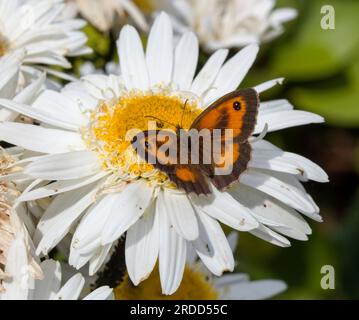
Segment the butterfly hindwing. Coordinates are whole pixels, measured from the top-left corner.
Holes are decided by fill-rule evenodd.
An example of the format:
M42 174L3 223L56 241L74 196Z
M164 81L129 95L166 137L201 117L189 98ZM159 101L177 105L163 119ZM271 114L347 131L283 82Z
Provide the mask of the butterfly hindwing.
M180 164L180 156L178 152L171 154L171 152L167 153L161 147L164 147L165 142L171 150L179 150L180 146L179 136L175 133L170 131L145 131L138 134L132 141L132 145L135 149L138 155L146 161L152 164L156 168L167 174L170 180L177 185L178 188L183 189L188 193L205 194L209 194L210 190L206 178L200 169L199 165L184 164Z
M199 167L199 166L192 165L180 165L176 166L174 173L168 174L170 180L176 184L178 188L183 189L188 193L194 193L198 195L204 194L205 195L210 194L210 189L205 177Z
M223 190L231 186L231 184L237 181L242 173L247 169L248 164L250 160L251 152L251 146L248 142L240 143L235 143L232 147L239 149L238 155L234 155L233 162L234 163L230 163L231 168L225 172L231 172L227 174L215 174L215 171L210 177L211 181L219 190ZM222 169L220 165L219 167L214 166L214 169Z

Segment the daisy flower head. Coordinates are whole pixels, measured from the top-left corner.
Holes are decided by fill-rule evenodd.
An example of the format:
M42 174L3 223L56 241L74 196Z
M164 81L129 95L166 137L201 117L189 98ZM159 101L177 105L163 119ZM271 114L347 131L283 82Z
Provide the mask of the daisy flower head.
M15 52L23 56L19 61L19 65L24 79L19 79L25 81L27 78L39 73L39 68L45 69L49 66L57 66L70 69L71 65L66 58L90 53L92 51L86 46L87 38L85 34L79 30L86 25L85 21L76 19L63 19L60 14L65 8L65 4L63 0L29 0L25 1L17 0L10 1L6 0L0 0L0 62Z
M103 32L107 32L115 25L118 20L123 21L127 20L125 16L129 16L134 21L137 26L143 30L147 30L147 23L141 11L132 0L100 0L102 1L94 0L66 0L67 7L66 10L65 15L72 17L74 17L79 13L98 29Z
M22 204L15 206L16 199L21 193L19 187L20 181L8 179L1 179L0 182L0 299L6 299L16 294L20 298L26 296L31 289L35 279L41 279L43 276L30 236L21 218L27 214L26 207ZM18 148L2 149L0 146L0 177L5 176L15 178L18 170L14 164L21 152Z
M239 48L252 43L257 43L268 42L282 34L284 30L283 23L294 19L297 15L297 10L290 8L281 8L275 9L276 0L211 0L171 0L168 11L170 12L175 23L176 29L181 33L190 30L196 33L203 48L210 52L222 48Z
M126 138L126 134L133 129L147 130L149 117L163 120L155 125L164 129L175 129L171 124L182 123L184 129L189 128L198 115L214 101L237 88L254 62L259 49L257 45L249 45L226 62L227 49L218 50L211 56L201 71L195 76L199 50L197 38L191 31L184 34L174 46L172 25L168 14L162 13L156 19L150 31L146 52L135 28L126 25L122 30L118 42L121 76L91 75L69 84L60 92L45 90L31 106L31 115L43 124L39 126L5 122L0 124L0 139L40 154L22 172L35 180L18 201L29 201L51 196L56 196L39 222L35 236L38 254L48 254L69 232L73 232L69 261L70 265L80 268L89 262L90 274L94 274L103 265L117 240L126 233L125 255L128 275L136 286L151 274L158 260L163 294L173 294L179 286L185 269L187 247L192 246L208 269L217 276L234 269L234 259L220 222L240 231L247 231L272 243L282 246L291 245L284 235L304 241L311 230L301 213L320 222L319 208L303 188L301 181L313 180L326 183L328 177L321 168L301 156L283 151L266 141L250 138L252 149L252 160L238 182L224 193L211 186L211 195L204 197L189 195L175 187L166 174L143 161L139 161L138 156ZM323 118L311 113L293 110L293 106L285 99L261 103L254 134L261 133L267 123L268 132L299 125L323 122ZM254 88L259 93L274 86L280 80L272 80ZM3 107L19 112L21 105L1 101ZM27 113L29 108L21 108L22 112ZM187 112L183 113L185 103Z
M115 298L118 300L161 300L165 299L170 300L259 300L268 299L285 291L287 286L283 281L270 279L250 281L249 275L240 273L226 274L220 277L216 277L211 274L201 262L197 260L197 255L193 250L189 250L183 278L180 286L174 294L166 296L161 293L159 272L157 267L147 279L137 286L134 287L127 273L122 280L114 289ZM233 251L235 250L237 239L237 233L231 233L228 237L228 241Z

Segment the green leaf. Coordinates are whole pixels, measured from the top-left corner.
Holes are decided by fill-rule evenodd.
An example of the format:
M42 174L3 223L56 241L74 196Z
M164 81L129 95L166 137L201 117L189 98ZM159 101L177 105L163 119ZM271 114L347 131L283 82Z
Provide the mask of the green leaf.
M98 54L104 56L108 54L111 46L111 41L109 36L98 31L93 27L91 25L87 25L84 29L84 31L88 38L88 46L92 48L93 49L95 54Z
M347 0L311 0L306 2L306 5L301 12L298 18L298 29L291 39L275 49L271 58L270 67L271 73L275 76L281 75L293 81L301 81L319 79L333 75L344 68L358 53L359 41L359 37L353 36L359 28L359 21L358 17L359 7L359 1ZM321 27L321 21L323 17L321 10L322 5L332 5L335 10L335 30L323 30Z
M349 127L359 127L359 109L358 105L359 97L359 60L347 71L346 81L341 86L328 86L324 88L295 88L290 93L292 100L296 106L309 111L317 113L323 116L328 124L336 126Z

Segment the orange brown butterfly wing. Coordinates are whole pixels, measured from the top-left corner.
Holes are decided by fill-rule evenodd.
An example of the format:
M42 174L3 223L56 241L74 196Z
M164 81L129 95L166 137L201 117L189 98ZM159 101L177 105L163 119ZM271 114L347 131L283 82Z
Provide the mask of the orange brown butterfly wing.
M179 165L175 167L175 171L172 173L168 173L169 179L176 184L179 189L183 189L188 193L194 193L198 195L207 195L211 193L207 180L203 173L198 165L193 165L189 164L187 165Z
M204 175L200 169L199 165L185 164L180 164L180 159L178 151L173 154L161 150L161 147L165 142L171 150L179 150L180 146L179 136L175 133L170 131L144 131L135 136L132 141L132 145L139 156L147 162L152 164L156 168L167 174L170 180L176 184L178 188L183 189L188 193L195 193L198 195L205 194L209 194L210 190L208 184Z
M226 161L220 165L213 160L211 164L204 164L200 165L201 170L210 178L212 182L219 190L223 190L239 179L239 177L246 169L250 160L251 147L247 140L252 134L255 128L259 105L259 98L257 92L253 89L245 89L235 91L224 96L216 101L203 112L195 121L192 125L191 129L201 130L206 129L212 130L219 129L223 132L218 142L221 143L221 155ZM231 167L231 171L227 174L216 174L216 169L221 169L226 166ZM206 152L213 152L213 150L208 150L208 146L202 144L200 151L202 154ZM228 139L224 134L225 129L231 129L233 134ZM213 137L212 142L212 147L218 138ZM230 148L226 148L229 144Z
M198 130L207 129L211 130L216 129L232 129L234 137L240 141L245 141L250 137L254 130L258 113L259 101L258 93L253 89L249 88L247 89L243 89L232 92L222 97L209 106L205 111L201 113L191 126L191 129L196 129Z
M250 159L251 147L247 140L253 132L255 127L259 104L258 93L253 89L245 89L232 92L226 95L215 102L202 113L195 121L190 128L199 130L206 129L212 130L217 129L223 130L228 129L232 129L233 135L230 140L224 135L220 137L221 148L220 152L224 159L231 159L230 163L216 164L213 160L211 164L180 164L179 154L169 155L162 152L157 152L163 143L162 139L157 136L153 137L153 132L145 131L144 136L138 135L133 144L140 145L139 152L140 156L148 162L149 157L156 160L152 164L158 169L166 173L171 181L175 183L179 189L183 189L188 193L195 192L197 195L210 193L210 189L206 180L206 175L210 178L212 182L218 189L223 190L238 179L240 175L246 168ZM173 146L177 143L177 150L180 150L180 139L179 135L173 132L166 142ZM215 170L227 165L233 166L231 172L225 175L217 175ZM202 143L199 149L200 154L200 159L203 159L203 154L206 150L207 146ZM230 151L225 147L230 145ZM161 135L158 130L154 133ZM212 143L215 138L212 135Z

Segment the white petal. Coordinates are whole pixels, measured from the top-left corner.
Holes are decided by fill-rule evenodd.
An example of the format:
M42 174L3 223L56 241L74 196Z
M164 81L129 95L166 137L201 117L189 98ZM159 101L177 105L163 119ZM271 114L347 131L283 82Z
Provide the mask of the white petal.
M253 148L252 153L252 157L248 165L249 168L254 168L270 170L283 172L295 175L301 174L302 170L299 166L294 163L290 162L283 151L277 150L262 150L264 149Z
M213 85L214 89L208 93L205 98L205 103L208 104L212 102L226 94L236 89L240 84L244 78L254 62L256 58L259 48L258 46L253 44L246 47L237 53L234 57L227 61L220 71Z
M32 190L28 192L24 192L17 200L19 202L23 202L36 200L44 198L77 189L83 187L100 179L108 174L104 172L100 172L99 174L79 179L58 181L51 183L39 188Z
M307 240L307 235L311 234L311 229L307 223L302 217L302 216L293 209L284 205L275 199L261 192L257 192L250 188L239 184L230 189L230 191L233 196L251 210L258 220L262 223L272 227L275 230L293 238L300 240Z
M79 108L82 110L93 110L97 107L98 103L98 99L89 93L85 84L87 79L86 77L81 79L83 81L72 82L68 84L62 89L61 93L74 102L78 104Z
M89 262L89 274L90 276L94 276L102 266L108 256L110 251L112 247L112 243L110 244L108 244L100 248L93 257L92 256Z
M157 211L159 215L160 227L161 230L160 235L159 264L159 268L162 291L163 294L170 295L174 293L179 287L182 280L184 270L186 257L186 241L180 236L179 236L170 223L167 211L161 205L157 205Z
M91 151L76 151L74 152L44 156L28 165L24 171L28 175L35 178L39 178L45 180L66 180L79 179L97 174L101 168L101 164L97 155L97 154Z
M136 286L150 275L156 263L159 250L159 236L160 232L158 215L155 211L155 206L154 203L149 206L143 216L128 230L126 238L126 250L125 248L126 265L129 276L132 281Z
M282 247L287 247L291 246L289 240L272 230L271 229L260 224L258 228L254 230L249 231L251 234L263 240L275 245Z
M221 297L222 300L259 300L268 299L286 290L287 286L284 281L274 280L259 280L257 281L248 281L244 282L242 281L238 283L235 282L223 288L219 291L222 292Z
M69 280L66 283L55 296L52 300L76 300L78 299L85 284L85 280L82 275L79 273L75 275Z
M85 255L80 254L80 252L76 250L71 250L69 258L69 265L73 267L78 270L84 267L96 253L96 251L94 251Z
M18 85L19 78L19 74L20 66L26 52L22 50L18 50L11 54L0 59L0 67L2 71L2 76L0 82L0 96L3 98L9 99L13 98L16 92L16 89Z
M201 96L209 90L210 90L212 85L218 74L218 73L222 66L228 54L228 49L221 49L217 51L209 58L204 66L196 77L192 84L191 91L195 93L199 96Z
M26 87L21 91L14 97L14 101L18 102L19 103L32 104L36 98L37 98L41 91L41 89L44 85L46 78L46 74L44 73L39 76L39 78L33 81Z
M305 181L309 179L320 182L329 182L328 177L324 170L308 159L293 153L285 152L266 141L262 140L252 144L253 150L251 163L249 163L249 167L267 169L282 172L290 173L296 175Z
M75 233L72 240L71 247L71 255L73 250L74 249L78 250L80 254L85 255L91 254L95 250L101 246L101 233L109 216L110 216L113 210L116 210L116 206L117 194L109 194L98 200L93 206L89 208L86 214L82 217L81 221L76 229Z
M99 288L98 288L85 297L83 300L114 300L113 290L109 287L107 286L103 286Z
M64 153L72 151L85 149L85 146L80 134L61 130L43 128L39 126L16 123L9 123L5 122L0 124L0 139L12 144L22 147L26 149L42 153Z
M197 210L204 212L209 215L227 225L237 230L244 231L252 230L258 226L258 222L253 218L250 211L234 199L226 192L220 192L213 187L212 190L213 192L210 196L206 197L191 196L192 202Z
M121 3L121 5L124 9L134 21L142 30L147 31L148 27L145 17L144 17L142 12L136 5L136 4L129 0L122 0Z
M193 80L197 65L199 51L197 38L192 32L188 32L183 35L180 40L176 48L175 53L174 72L173 79L173 83L179 86L179 90L189 90Z
M230 274L226 274L220 277L214 279L214 284L216 288L220 289L226 286L230 285L234 283L237 283L249 281L249 279L250 279L248 275L243 273L234 273Z
M233 271L234 267L234 261L233 254L226 237L219 223L204 213L198 212L198 214L200 221L200 234L198 239L193 242L194 247L201 260L212 273L220 277L225 271Z
M95 199L95 195L98 190L95 187L93 183L91 185L57 196L46 210L38 225L35 236L35 241L39 241L36 253L39 255L41 253L46 254L60 242L86 208L88 208Z
M237 249L237 244L239 236L238 237L238 232L232 231L227 237L228 242L233 253L234 251L235 253L236 247Z
M46 260L40 264L44 274L44 278L41 280L36 280L35 285L36 290L34 290L34 294L33 299L36 300L48 300L52 299L59 290L61 285L61 266L58 261L50 260Z
M255 129L254 134L260 133L265 125L266 123L268 126L268 130L269 132L283 129L291 127L305 125L313 123L320 123L324 122L323 117L309 112L297 110L281 111L273 110L273 112L267 111L264 115L259 108L259 112Z
M269 114L271 113L283 111L289 111L294 109L294 107L288 100L284 99L276 99L278 100L273 100L260 103L260 107L259 110L261 115Z
M152 86L160 84L166 85L170 83L172 78L174 54L173 49L173 33L171 21L167 14L162 12L156 19L149 34L146 55L146 59L150 80Z
M292 8L279 8L275 10L274 10L270 16L269 18L271 23L274 25L282 24L282 23L295 19L298 15L298 11Z
M149 81L147 67L145 62L145 58L143 48L140 37L135 29L131 26L125 26L122 30L120 36L118 44L118 49L120 60L121 71L124 78L125 83L128 90L134 89L147 90L149 86Z
M165 190L159 193L158 197L159 205L163 206L163 210L165 210L169 216L169 220L179 235L189 241L194 240L198 237L198 225L194 210L187 196L188 195L172 192L169 190Z
M83 87L85 90L85 94L90 96L93 100L95 104L92 109L98 105L98 100L104 100L106 96L106 91L108 88L108 77L104 75L98 74L91 74L81 78L81 82L77 82L68 84L65 88L70 87L70 91L74 91L72 93L73 99L77 96Z
M2 294L1 298L5 300L26 300L28 299L31 280L28 268L24 267L28 265L27 249L24 237L22 235L18 235L12 242L9 248L7 255L7 261L5 269L5 273L9 275L10 277L2 282L3 289L6 291Z
M298 177L284 173L273 171L269 173L277 179L281 181L282 181L290 186L294 189L300 192L306 196L312 207L315 213L301 212L305 215L319 222L322 222L323 220L319 213L320 211L319 207L318 206L313 199L310 194L307 193L303 185ZM265 170L263 172L267 173Z
M67 97L67 96L57 92L49 90L47 90L40 95L29 109L30 114L29 115L39 120L52 125L61 127L67 129L73 130L77 130L82 127L86 125L88 121L84 115L82 114L78 104L72 100Z
M307 194L298 188L278 179L274 177L274 172L270 175L260 172L249 169L241 175L240 183L241 183L256 189L265 193L275 198L293 208L305 214L309 214L314 215L317 210L313 205L311 199L309 199Z
M277 85L282 85L284 78L276 78L278 79L271 80L263 83L254 87L255 90L259 93L261 93L268 90Z
M104 245L112 242L117 239L126 231L141 217L151 201L153 190L143 182L135 182L127 185L123 191L117 195L116 203L111 214L107 219L102 235L102 244Z

